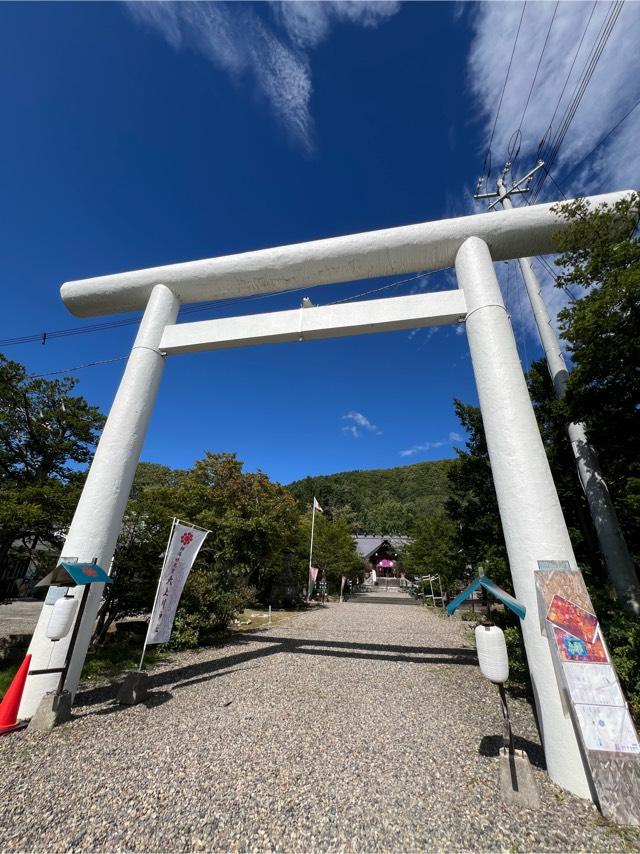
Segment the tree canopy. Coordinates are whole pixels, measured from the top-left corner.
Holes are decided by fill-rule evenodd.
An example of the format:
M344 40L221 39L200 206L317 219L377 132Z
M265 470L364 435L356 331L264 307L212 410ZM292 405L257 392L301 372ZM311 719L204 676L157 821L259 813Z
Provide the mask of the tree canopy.
M72 379L52 380L29 377L23 366L0 355L0 561L5 562L13 556L27 552L34 556L37 544L59 545L63 531L73 511L83 479L79 468L90 460L103 418L98 408L90 405L85 399L72 393L76 381Z

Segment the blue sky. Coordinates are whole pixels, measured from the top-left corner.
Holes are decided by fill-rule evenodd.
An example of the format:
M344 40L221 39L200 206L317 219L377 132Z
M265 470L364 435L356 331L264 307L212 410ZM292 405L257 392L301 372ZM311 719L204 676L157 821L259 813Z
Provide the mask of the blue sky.
M3 295L0 338L85 326L66 311L57 289L66 280L468 213L475 209L470 195L480 172L509 56L494 49L497 26L510 50L522 12L521 4L372 3L314 4L0 4L0 84L5 132L0 136ZM464 329L449 328L235 350L169 358L142 459L184 468L207 451L235 451L246 464L284 482L308 475L450 457L460 435L451 400L477 401ZM561 151L554 173L560 182L637 99L640 6L626 4ZM566 50L566 33L586 32L559 113L568 101L610 4L561 3L556 15L521 131L520 163L530 164L574 55ZM37 374L127 354L135 326L0 349ZM494 165L505 158L556 4L539 2L526 7L526 37L517 53L492 142ZM637 110L599 151L569 177L566 192L600 192L637 184ZM389 283L370 279L209 309L197 318L298 307L304 294L323 304ZM513 268L499 266L523 362L540 354ZM121 376L122 361L77 371L78 391L107 411ZM446 272L380 291L381 296L455 286ZM562 298L544 282L557 310ZM554 198L550 185L541 198Z

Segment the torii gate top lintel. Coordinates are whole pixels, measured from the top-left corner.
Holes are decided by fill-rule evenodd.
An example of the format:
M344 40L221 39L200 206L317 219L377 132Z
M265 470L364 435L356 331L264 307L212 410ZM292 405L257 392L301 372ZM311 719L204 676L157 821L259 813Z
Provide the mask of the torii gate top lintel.
M552 211L553 203L496 212L489 217L485 213L318 240L314 241L67 282L61 287L61 296L68 309L78 317L90 317L144 309L154 286L161 283L167 286L183 304L245 296L340 282L442 269L454 266L457 251L468 237L477 236L487 243L494 261L553 252L553 234L562 226L562 220ZM630 190L589 197L590 205L613 204L628 195Z

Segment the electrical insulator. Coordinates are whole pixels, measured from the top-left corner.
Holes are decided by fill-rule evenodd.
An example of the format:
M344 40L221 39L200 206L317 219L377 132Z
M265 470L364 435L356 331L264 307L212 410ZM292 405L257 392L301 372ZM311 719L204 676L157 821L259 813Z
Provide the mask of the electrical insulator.
M78 606L78 600L71 596L64 596L54 603L52 613L48 623L46 633L49 640L57 641L65 637L69 632L73 626Z
M498 626L488 626L478 625L475 630L475 636L479 663L482 674L493 683L503 683L508 679L509 673L508 655L503 631Z

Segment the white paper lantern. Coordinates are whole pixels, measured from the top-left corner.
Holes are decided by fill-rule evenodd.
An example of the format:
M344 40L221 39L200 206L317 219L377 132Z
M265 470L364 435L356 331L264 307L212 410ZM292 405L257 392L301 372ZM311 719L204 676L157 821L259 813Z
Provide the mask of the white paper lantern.
M78 606L78 600L70 596L65 596L58 599L54 604L47 628L47 636L50 640L55 641L62 639L67 635L73 626Z
M504 683L509 677L509 664L506 643L503 631L498 626L486 626L478 625L475 630L475 637L480 668L482 673L486 678L495 683Z

